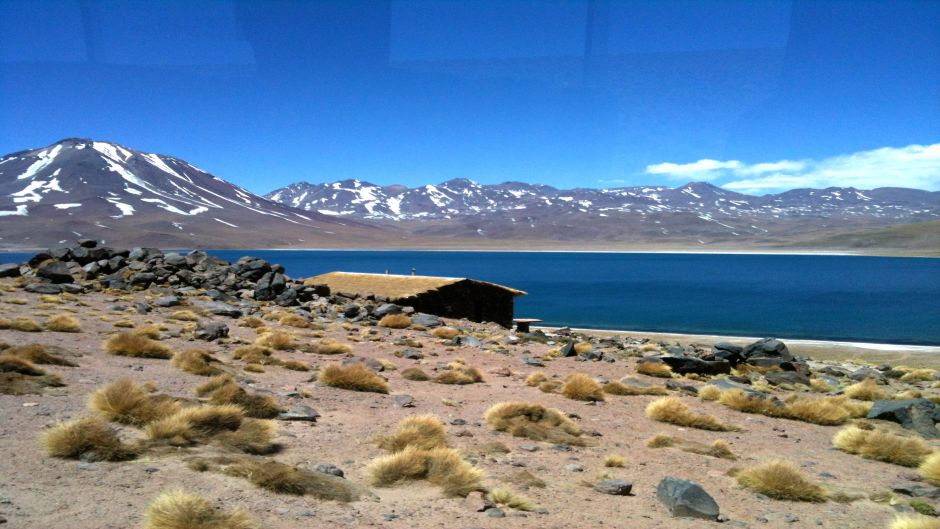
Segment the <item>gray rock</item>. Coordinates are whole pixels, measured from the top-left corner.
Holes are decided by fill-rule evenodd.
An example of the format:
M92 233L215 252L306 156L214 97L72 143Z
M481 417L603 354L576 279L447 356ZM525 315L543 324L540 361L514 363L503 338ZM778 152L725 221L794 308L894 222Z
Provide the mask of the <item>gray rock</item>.
M159 297L153 300L152 304L159 307L171 307L180 305L181 303L180 299L176 296L165 296Z
M765 338L746 346L742 352L742 356L749 361L753 357L778 358L785 361L791 361L794 359L787 347L782 341L772 338Z
M657 498L666 505L672 515L678 517L689 517L710 520L717 520L719 513L719 507L716 501L697 483L672 477L665 477L657 487Z
M228 336L229 330L228 326L223 323L217 322L213 322L206 320L200 320L193 334L196 339L211 341Z
M20 269L20 265L13 263L8 263L0 265L0 278L13 277L17 277L21 275Z
M95 248L97 245L97 240L93 239L82 238L76 241L80 247L87 248Z
M278 416L279 419L286 421L315 422L321 415L314 409L308 406L301 404L290 407L287 411L281 412Z
M575 463L571 463L565 466L565 470L572 472L582 472L585 470L583 466L579 464Z
M658 358L664 363L670 366L673 372L680 374L686 374L693 373L707 375L729 374L731 370L731 363L726 360L707 361L692 357L664 356Z
M384 303L374 310L372 314L374 317L379 319L384 316L390 314L396 314L402 312L402 308L398 305L391 303Z
M604 494L626 496L631 494L633 484L631 482L619 479L610 479L598 482L594 486L594 490Z
M868 419L878 419L891 421L899 424L905 428L914 430L926 438L939 438L940 434L935 425L940 419L940 407L935 403L927 399L911 399L907 400L878 400L874 402L867 416Z
M139 272L131 275L128 280L131 285L135 285L144 287L148 286L156 280L156 274L149 272Z
M319 472L329 474L340 477L344 477L344 473L342 469L333 464L322 463L316 464L313 468L313 470Z
M484 513L489 517L497 518L501 518L505 517L505 513L501 509L494 507L485 510Z
M865 379L872 378L881 383L885 382L887 378L882 372L871 368L865 367L856 370L848 374L848 377L856 381L864 381Z
M432 328L444 325L443 322L439 317L433 315L422 313L417 313L412 316L412 324L422 326L428 328Z
M57 294L62 292L63 290L60 285L47 283L32 283L25 286L24 290L28 292L40 294Z
M565 345L560 348L560 357L573 357L577 354L575 350L575 343L573 340L569 340Z
M415 360L419 360L425 357L421 352L416 349L412 348L406 348L401 351L401 357L406 359Z
M456 336L454 340L455 345L469 346L474 347L481 347L482 343L479 339L473 336Z
M164 263L171 266L177 267L181 267L186 266L187 262L185 257L177 253L169 253L164 255Z
M765 373L765 377L768 383L772 385L789 384L800 384L809 386L809 376L795 371L773 371Z
M197 301L195 304L213 314L226 316L236 318L243 316L243 310L228 304L220 302L213 302Z
M535 452L539 450L540 450L539 446L532 444L521 444L520 446L519 444L519 449L530 452Z
M402 394L400 395L393 395L393 401L395 406L405 408L410 408L415 406L414 399L411 395Z
M70 283L74 282L74 279L70 272L68 265L61 261L53 261L43 265L37 270L36 275L41 278L46 279L54 283Z
M527 356L523 356L521 360L525 364L530 366L539 367L545 367L545 364L541 360Z

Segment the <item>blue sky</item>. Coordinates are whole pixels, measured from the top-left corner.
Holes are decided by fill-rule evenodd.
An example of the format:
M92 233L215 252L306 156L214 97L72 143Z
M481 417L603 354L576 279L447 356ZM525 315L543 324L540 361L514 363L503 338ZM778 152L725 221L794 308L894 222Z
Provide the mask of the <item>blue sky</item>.
M605 187L707 180L741 191L763 193L791 187L907 185L940 190L940 13L940 1L799 0L495 1L188 1L0 0L0 153L41 146L65 137L80 136L113 141L142 150L175 155L259 193L299 180L318 181L357 178L383 184L419 185L464 177L487 183L518 180L568 187Z

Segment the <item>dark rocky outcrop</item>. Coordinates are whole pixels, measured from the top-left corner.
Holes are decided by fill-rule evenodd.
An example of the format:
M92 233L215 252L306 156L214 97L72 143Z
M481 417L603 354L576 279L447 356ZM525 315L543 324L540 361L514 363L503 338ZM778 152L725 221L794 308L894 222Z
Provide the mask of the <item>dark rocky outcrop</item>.
M940 433L935 426L940 420L940 406L928 399L911 399L907 400L876 400L867 416L868 419L880 419L897 423L905 428L914 430L926 438L940 438Z

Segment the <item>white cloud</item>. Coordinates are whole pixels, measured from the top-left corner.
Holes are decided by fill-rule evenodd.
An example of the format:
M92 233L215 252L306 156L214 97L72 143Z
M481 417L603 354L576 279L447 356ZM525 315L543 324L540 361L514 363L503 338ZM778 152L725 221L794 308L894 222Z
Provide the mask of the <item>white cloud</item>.
M911 145L899 148L887 147L836 156L819 160L784 160L751 164L745 164L735 160L726 161L704 160L689 164L662 163L648 166L646 172L650 174L660 174L679 179L695 176L700 179L715 180L726 180L721 186L734 191L758 194L800 188L851 187L866 189L881 187L906 187L931 190L940 190L940 143L929 145Z
M703 159L696 162L684 164L679 164L667 162L658 164L650 165L646 166L646 172L650 174L661 174L666 175L671 178L685 178L691 175L703 176L704 177L710 174L719 174L715 171L726 169L733 169L743 165L737 160L721 161L710 159Z

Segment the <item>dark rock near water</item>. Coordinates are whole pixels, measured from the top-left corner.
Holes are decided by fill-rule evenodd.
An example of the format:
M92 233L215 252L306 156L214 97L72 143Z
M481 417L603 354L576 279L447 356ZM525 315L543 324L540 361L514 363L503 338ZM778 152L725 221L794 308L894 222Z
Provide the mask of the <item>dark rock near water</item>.
M707 375L729 374L731 370L731 363L726 360L707 361L692 357L663 356L658 359L664 363L670 366L673 372L680 374L687 374L691 373Z
M74 282L74 278L71 274L69 267L65 262L59 261L53 261L44 264L37 269L36 275L41 278L46 279L54 283L70 283Z
M714 521L718 519L719 513L719 507L716 501L697 483L672 477L665 477L657 487L657 497L669 510L672 515L678 517L690 517Z
M809 386L809 376L796 371L773 371L765 373L765 377L768 383L772 385L791 384L800 384Z
M899 424L905 428L914 430L926 438L932 439L940 437L940 433L934 425L940 421L940 406L928 399L911 399L909 400L878 400L874 402L867 416L868 419L878 419L891 421Z
M791 361L794 359L787 347L782 341L772 338L764 338L745 347L741 354L750 363L752 358L778 358L785 361Z
M0 265L0 278L13 277L19 277L21 274L20 265L13 263L8 263Z
M575 342L572 340L570 340L565 343L565 345L560 348L560 357L573 357L577 354L575 350Z

